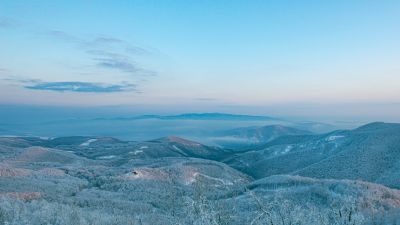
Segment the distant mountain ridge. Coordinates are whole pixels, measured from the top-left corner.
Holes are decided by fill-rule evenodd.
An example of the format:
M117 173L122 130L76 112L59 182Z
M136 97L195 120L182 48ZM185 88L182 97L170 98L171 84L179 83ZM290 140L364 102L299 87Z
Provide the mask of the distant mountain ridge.
M311 135L312 132L291 127L280 125L268 125L264 126L260 126L244 127L227 130L218 132L212 139L214 143L221 146L230 147L249 147L269 142L277 138L282 136L299 135Z
M249 115L234 114L216 113L185 113L187 114L169 115L143 115L128 117L101 118L97 118L94 120L136 120L149 119L172 120L237 120L248 121L255 120L253 121L266 120L282 120L280 119L267 116Z

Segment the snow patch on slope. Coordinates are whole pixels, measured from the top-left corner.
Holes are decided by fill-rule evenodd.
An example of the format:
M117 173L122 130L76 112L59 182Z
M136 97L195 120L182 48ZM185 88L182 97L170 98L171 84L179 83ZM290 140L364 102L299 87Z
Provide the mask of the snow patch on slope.
M97 139L90 139L85 142L79 145L82 146L88 146L92 143L97 141Z
M327 136L326 141L334 141L341 138L342 138L346 137L342 135L332 135L328 137Z
M99 159L112 159L116 157L115 155L107 155L109 156L103 156L97 158Z

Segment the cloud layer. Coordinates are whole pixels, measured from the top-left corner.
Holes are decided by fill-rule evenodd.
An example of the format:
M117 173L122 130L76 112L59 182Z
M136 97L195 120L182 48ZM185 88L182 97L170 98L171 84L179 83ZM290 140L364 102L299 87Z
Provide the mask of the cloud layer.
M25 86L25 88L35 90L42 90L62 92L76 92L99 93L108 93L117 92L132 91L136 91L136 86L133 84L106 84L102 83L80 82L41 82L31 85Z

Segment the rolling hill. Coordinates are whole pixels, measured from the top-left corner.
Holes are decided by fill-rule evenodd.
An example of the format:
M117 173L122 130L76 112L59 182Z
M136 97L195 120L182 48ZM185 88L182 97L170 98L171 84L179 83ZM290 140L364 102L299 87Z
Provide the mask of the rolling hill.
M392 187L400 187L399 171L400 165L400 124L378 123L372 123L353 130L349 130L337 131L321 135L284 136L244 153L237 154L225 161L230 165L256 178L260 178L278 174L296 174L304 176L320 178L349 179L359 179L382 184Z

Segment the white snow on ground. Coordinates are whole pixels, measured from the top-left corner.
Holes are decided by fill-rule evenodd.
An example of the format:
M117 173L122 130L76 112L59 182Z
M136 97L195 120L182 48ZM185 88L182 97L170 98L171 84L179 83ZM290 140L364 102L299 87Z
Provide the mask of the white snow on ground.
M133 151L130 151L129 154L133 154L136 155L140 153L143 153L143 150L137 150Z
M97 158L99 159L111 159L117 157L114 155L107 155L109 156L103 156Z
M187 155L182 149L175 145L172 145L173 148L180 153L185 156L187 156Z
M281 154L285 154L289 152L293 149L293 146L292 145L288 145L281 153Z
M51 140L54 138L50 137L39 137L39 139L44 140Z
M208 179L216 181L224 185L232 185L234 184L230 181L219 178L212 177L204 174L198 174Z
M85 142L79 145L82 146L88 146L92 143L98 140L96 139L90 139Z
M185 184L187 184L187 185L195 182L196 180L197 182L197 177L201 176L205 178L216 182L220 184L216 184L213 186L228 185L232 185L234 184L230 181L229 181L219 178L212 177L201 173L196 172L187 180L186 180Z
M157 168L138 168L122 176L123 178L128 179L140 179L159 180L166 180L170 179L170 177L168 173Z
M184 183L185 185L189 185L197 181L197 178L200 176L209 180L211 180L220 184L215 184L215 186L226 185L232 185L234 184L230 181L229 181L219 178L212 177L201 173L197 171L193 168L187 168L185 171L183 178Z
M342 138L346 137L342 135L333 135L326 138L327 141L332 141Z
M184 180L185 185L189 185L195 182L196 181L196 177L200 174L197 172L190 171L188 174L188 171L185 175Z
M181 149L175 145L172 146L175 150L180 151L181 151Z
M288 153L293 149L293 146L292 145L288 145L284 148L286 149L274 151L274 156L287 154Z

